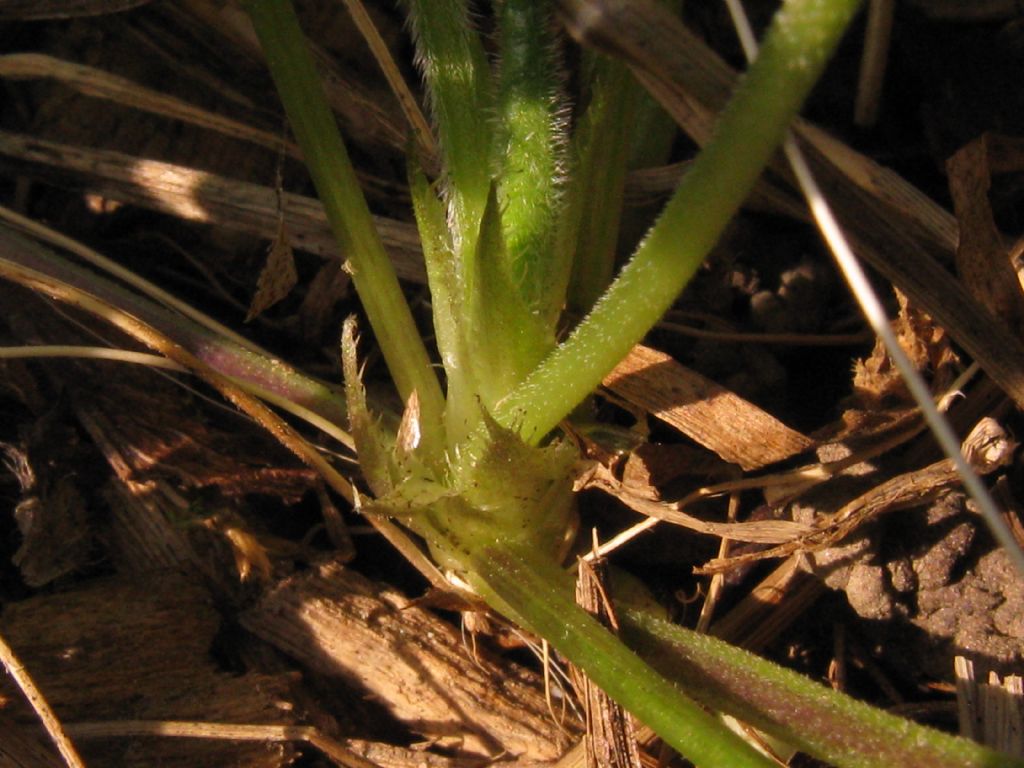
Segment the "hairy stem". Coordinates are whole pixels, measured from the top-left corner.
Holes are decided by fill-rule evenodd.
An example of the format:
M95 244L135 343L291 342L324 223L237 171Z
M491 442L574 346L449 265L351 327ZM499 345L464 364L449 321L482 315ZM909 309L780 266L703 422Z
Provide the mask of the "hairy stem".
M517 429L526 441L536 443L588 395L667 310L708 253L752 187L781 140L785 130L819 76L843 32L859 6L859 0L788 0L774 19L760 56L742 81L718 123L716 135L699 156L653 228L615 282L566 342L549 355L496 409L494 416L502 425Z

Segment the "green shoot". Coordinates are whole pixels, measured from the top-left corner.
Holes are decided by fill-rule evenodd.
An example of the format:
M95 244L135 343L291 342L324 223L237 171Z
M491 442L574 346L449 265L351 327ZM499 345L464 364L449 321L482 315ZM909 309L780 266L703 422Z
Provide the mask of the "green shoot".
M406 400L415 392L419 398L424 444L438 446L443 442L441 420L444 407L442 394L428 356L393 269L374 226L364 197L320 85L313 62L290 4L272 0L250 0L247 7L265 51L270 69L289 116L291 126L307 160L311 175L333 231L349 261L353 280L401 397Z

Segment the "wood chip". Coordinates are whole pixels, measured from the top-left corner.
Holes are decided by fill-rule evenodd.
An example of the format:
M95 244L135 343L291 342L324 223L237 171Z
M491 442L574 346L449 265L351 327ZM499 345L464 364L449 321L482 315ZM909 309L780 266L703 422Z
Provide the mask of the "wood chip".
M618 396L643 408L724 459L750 471L782 460L811 448L815 444L811 439L787 427L772 416L730 391L677 362L667 354L638 344L630 353L602 382Z
M443 740L463 755L490 756L511 755L534 760L551 760L561 755L568 743L549 715L539 679L521 668L484 658L472 659L467 645L455 629L386 586L376 584L335 562L328 562L284 582L240 618L243 626L321 675L343 679L362 687L412 730L430 738Z
M289 722L290 714L278 704L287 700L289 682L285 676L229 673L219 670L208 652L221 623L206 590L170 572L144 578L136 576L97 580L71 592L43 595L5 606L0 628L62 721L134 718L262 723ZM125 738L81 745L87 765L148 766L244 765L256 768L282 768L295 756L289 745L245 744L149 739L142 741ZM0 694L16 704L20 699L5 676L0 682Z

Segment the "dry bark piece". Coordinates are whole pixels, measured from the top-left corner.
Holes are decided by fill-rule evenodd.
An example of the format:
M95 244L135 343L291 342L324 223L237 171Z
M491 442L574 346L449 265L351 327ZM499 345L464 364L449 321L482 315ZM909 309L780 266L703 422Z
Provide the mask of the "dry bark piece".
M629 354L605 379L603 384L620 397L647 410L655 416L728 461L739 465L749 471L788 458L813 446L813 441L783 424L769 414L730 391L682 365L666 354L642 345L636 345Z
M1001 679L998 673L990 671L986 682L976 677L975 664L969 659L958 655L954 660L956 679L960 735L973 739L1003 753L1017 757L1024 757L1024 680L1019 674L1007 675Z
M23 540L11 561L19 568L26 584L33 587L42 586L73 572L88 562L92 541L91 524L82 496L77 488L74 465L59 461L52 452L46 450L46 442L54 440L52 433L46 439L36 428L36 439L28 451L0 442L0 455L4 455L4 463L20 484L22 496L12 511ZM52 421L47 418L40 421L37 428ZM66 452L62 448L56 455Z
M0 765L4 768L66 768L66 764L57 754L51 741L44 736L41 729L36 733L0 709Z
M137 576L99 580L71 592L40 596L5 606L0 628L62 721L143 719L215 721L238 723L289 723L291 715L281 704L288 699L288 680L282 676L228 674L219 670L208 653L221 622L203 588L171 572L145 579ZM81 745L86 764L101 766L181 766L242 764L256 768L279 768L289 763L295 754L289 745L115 739ZM13 704L8 708L15 713L18 696L3 679L0 690Z
M372 582L334 562L326 562L303 574L286 580L240 617L242 626L317 672L359 684L409 728L430 738L452 742L464 756L496 757L502 753L530 760L552 760L566 748L566 737L559 731L548 712L539 680L520 668L483 658L473 659L458 631L391 589Z
M267 435L246 423L231 429L208 422L178 387L148 371L127 368L119 369L119 376L103 379L104 369L86 364L62 365L57 377L74 376L77 415L123 482L142 482L158 478L170 479L184 488L215 488L223 497L240 499L249 494L275 495L287 503L294 503L317 484L317 473L300 465ZM245 439L239 440L240 428L246 430Z
M67 768L67 763L60 759L53 747L53 742L44 735L42 729L36 731L26 727L25 723L17 722L10 714L0 708L0 764L5 768Z

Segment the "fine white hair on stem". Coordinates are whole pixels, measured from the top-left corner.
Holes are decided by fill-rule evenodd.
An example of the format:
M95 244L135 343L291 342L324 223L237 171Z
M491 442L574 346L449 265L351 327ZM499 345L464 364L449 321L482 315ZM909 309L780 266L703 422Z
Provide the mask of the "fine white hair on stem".
M986 488L962 454L959 441L949 423L936 407L927 385L899 344L881 304L813 175L792 133L788 130L783 143L784 152L822 234L871 327L883 342L891 359L899 371L941 449L953 462L967 492L976 503L996 540L1006 549L1007 555L1024 577L1024 554L1014 538L999 509ZM725 0L748 62L757 57L757 43L740 0Z

